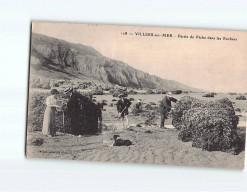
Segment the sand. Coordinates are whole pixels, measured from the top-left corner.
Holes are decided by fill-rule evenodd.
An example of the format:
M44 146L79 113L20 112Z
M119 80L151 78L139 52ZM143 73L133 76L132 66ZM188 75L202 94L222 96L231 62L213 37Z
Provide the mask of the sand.
M107 128L99 135L78 137L58 132L56 137L47 137L42 135L41 131L27 132L27 147L26 151L27 157L34 158L42 158L65 159L91 161L117 162L126 163L133 163L156 164L164 165L187 166L193 166L236 169L244 169L244 161L245 151L242 151L239 155L234 155L230 153L216 151L212 152L202 150L191 146L191 142L183 142L178 139L178 132L171 124L171 119L168 119L165 124L168 129L159 129L159 116L157 116L156 124L149 126L142 125L142 127L137 127L136 124L144 122L142 117L129 115L131 127L128 130L123 128L121 123L117 118L116 107L105 106L105 111L103 111L103 122ZM241 109L240 118L240 126L246 126L246 115L247 101L239 101L234 99L234 96L229 96L230 99L235 102L235 106ZM142 98L144 103L153 102L158 105L158 101L165 95L132 95L133 99ZM113 146L113 134L118 134L124 139L129 139L134 144L130 146L123 146L117 147ZM104 95L102 96L96 96L96 100L107 100L107 104L116 103L111 101L113 98L109 95ZM32 143L38 138L44 139L44 143L40 146L36 146ZM174 97L178 99L184 95L178 95ZM221 98L219 94L213 99ZM195 96L200 96L200 94L195 94Z

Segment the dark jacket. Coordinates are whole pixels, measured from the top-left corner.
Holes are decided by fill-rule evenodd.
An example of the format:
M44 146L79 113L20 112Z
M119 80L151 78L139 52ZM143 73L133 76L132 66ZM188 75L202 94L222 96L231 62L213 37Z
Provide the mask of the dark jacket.
M117 110L120 114L126 107L128 109L129 108L131 104L130 100L129 100L126 98L124 98L122 102L122 100L118 100L117 105L116 103L117 107Z
M169 112L171 109L171 102L175 102L176 103L177 101L178 100L172 97L165 96L162 100L160 104L160 112Z

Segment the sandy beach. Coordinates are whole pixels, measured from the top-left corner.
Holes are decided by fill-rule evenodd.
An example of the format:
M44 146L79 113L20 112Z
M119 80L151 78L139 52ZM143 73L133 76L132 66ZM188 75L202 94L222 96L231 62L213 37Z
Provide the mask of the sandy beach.
M103 116L103 122L104 126L102 134L90 136L75 136L58 132L56 137L46 137L41 134L41 131L27 132L27 147L26 151L27 157L34 158L42 158L65 159L91 161L115 162L169 165L184 166L198 166L220 168L243 169L245 152L244 150L239 155L234 155L230 153L215 151L211 152L192 147L191 142L183 142L178 139L178 132L171 124L171 117L166 121L165 125L167 129L159 129L160 116L157 116L156 121L152 126L143 124L143 118L139 116L129 115L131 127L127 129L123 129L121 122L117 117L116 107L109 106L112 101L113 97L109 95L102 96L96 96L97 101L106 100L108 104L104 107ZM239 127L244 128L246 125L246 114L245 110L247 103L246 101L236 101L234 96L229 96L230 99L235 102L235 107L241 109L241 113L237 113L240 117ZM135 99L139 98L143 99L144 105L149 102L153 102L158 105L158 101L165 95L134 95L130 96ZM134 145L116 147L111 145L114 143L113 139L113 135L119 135L124 139L129 139ZM43 143L39 146L32 143L38 139L43 139ZM184 95L176 95L175 98L180 99ZM213 99L221 98L220 94ZM199 97L201 94L194 94ZM137 124L141 124L138 128Z

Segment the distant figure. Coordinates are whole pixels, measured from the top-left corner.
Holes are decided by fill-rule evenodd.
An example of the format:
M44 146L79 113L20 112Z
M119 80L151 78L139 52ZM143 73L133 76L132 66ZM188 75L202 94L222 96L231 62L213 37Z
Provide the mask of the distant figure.
M103 99L101 103L99 102L95 105L97 105L97 112L98 120L99 124L98 122L98 128L101 133L102 129L102 114L104 102Z
M162 100L160 104L159 111L160 109L161 121L160 128L166 128L164 127L165 119L167 119L168 114L171 109L171 101L176 103L177 101L178 100L172 97L172 92L168 92L168 93Z
M135 109L140 110L142 110L142 103L140 99L138 99L136 104L135 105Z
M118 116L120 119L120 116L123 124L124 129L125 127L125 120L126 122L126 126L127 128L129 127L128 112L129 114L128 109L129 108L131 104L130 99L129 101L126 97L125 99L123 94L120 94L119 97L119 99L116 105L117 105Z
M44 115L43 123L42 134L51 137L55 135L56 133L55 114L56 108L59 107L57 102L57 98L59 93L56 89L52 89L50 93L52 94L46 98L46 107Z
M132 145L132 142L129 140L125 140L121 139L119 135L114 135L113 138L115 142L114 142L113 146L128 146Z
M134 105L132 109L132 113L135 114L141 113L143 111L142 108L142 102L139 98L136 103Z

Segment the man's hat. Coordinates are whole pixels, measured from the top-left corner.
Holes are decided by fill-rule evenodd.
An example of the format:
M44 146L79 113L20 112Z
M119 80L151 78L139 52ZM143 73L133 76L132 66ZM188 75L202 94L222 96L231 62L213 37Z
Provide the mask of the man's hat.
M172 92L168 92L167 96L170 97L172 97Z
M118 97L120 98L125 96L123 94L119 94Z
M67 93L72 92L73 91L73 87L69 87L65 89L64 92Z

